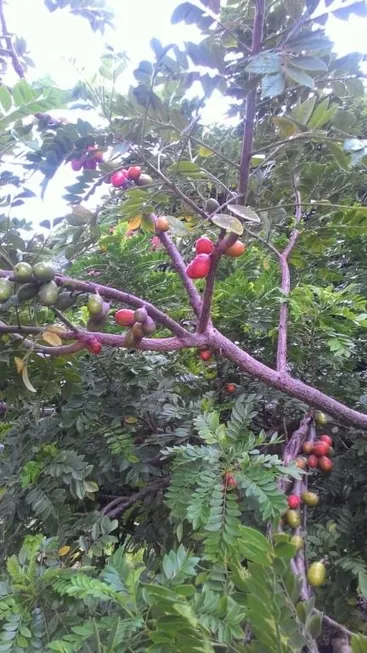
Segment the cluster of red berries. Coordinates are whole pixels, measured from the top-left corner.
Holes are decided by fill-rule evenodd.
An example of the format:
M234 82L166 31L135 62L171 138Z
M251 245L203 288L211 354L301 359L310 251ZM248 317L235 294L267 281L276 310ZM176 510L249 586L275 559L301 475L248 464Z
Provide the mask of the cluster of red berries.
M215 247L214 243L207 237L203 236L196 241L195 246L196 256L188 265L186 269L187 275L192 279L206 278L209 273L211 266L211 255L213 254ZM225 255L232 257L237 257L242 255L245 251L245 245L240 241L236 241L233 245L227 248Z
M151 185L153 182L152 178L146 174L142 174L140 166L132 166L127 169L122 169L117 171L112 174L110 178L110 182L113 187L126 189L130 187L135 184L141 186Z
M88 146L85 152L80 159L72 159L71 164L72 170L76 172L80 171L82 168L85 169L96 170L97 164L103 162L103 153L95 146Z
M232 473L228 472L226 472L224 476L225 486L228 489L237 487L237 482L235 478Z
M325 434L320 436L320 438L313 443L306 441L303 445L302 450L309 458L300 457L296 459L296 465L302 469L309 468L318 468L325 472L331 472L333 465L332 461L329 459L333 452L332 445L332 440L330 436Z

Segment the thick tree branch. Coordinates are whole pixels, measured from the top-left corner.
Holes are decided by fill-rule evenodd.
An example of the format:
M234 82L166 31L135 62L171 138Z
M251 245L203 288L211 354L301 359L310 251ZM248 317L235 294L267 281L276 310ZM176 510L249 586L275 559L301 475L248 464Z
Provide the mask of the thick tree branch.
M301 198L294 178L295 198L295 215L296 225L292 231L288 244L284 250L279 256L279 260L281 272L281 288L283 299L280 310L278 333L277 362L277 370L282 373L286 371L287 361L288 316L288 300L291 288L290 268L289 267L288 259L295 245L300 233L297 227L302 217Z
M221 350L222 355L235 363L239 368L268 385L300 400L311 406L319 409L335 417L345 423L349 423L367 430L367 414L361 413L344 405L313 387L308 385L286 373L281 374L277 371L270 368L255 359L246 352L242 350L217 330L213 329L208 331L207 344L215 349Z
M248 93L246 101L245 119L240 165L239 186L238 191L244 198L243 203L246 204L248 189L253 138L254 132L254 126L256 107L256 97L257 89L256 87ZM251 53L252 57L260 52L262 43L265 5L264 0L256 0L252 40Z

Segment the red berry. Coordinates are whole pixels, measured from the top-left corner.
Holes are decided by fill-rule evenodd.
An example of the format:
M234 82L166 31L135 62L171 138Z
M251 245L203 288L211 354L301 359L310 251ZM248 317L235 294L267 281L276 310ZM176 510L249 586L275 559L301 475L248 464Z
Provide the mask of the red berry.
M293 495L289 495L288 500L288 505L290 509L295 510L300 506L300 497L297 495L291 494Z
M329 451L330 445L323 441L319 440L314 443L314 444L312 452L314 455L319 457L323 456L327 456L327 455Z
M115 319L116 323L120 326L125 326L123 327L132 326L135 322L135 313L133 310L129 309L119 309L115 314Z
M212 241L208 238L206 237L202 237L197 240L195 245L196 253L199 254L205 254L210 255L214 250L214 245Z
M225 481L228 488L233 487L231 488L237 487L237 482L235 478L232 473L227 472L225 475Z
M208 274L210 270L211 265L211 261L210 257L206 254L200 254L194 258L194 259L189 265L186 270L188 276L193 279L205 278Z
M86 169L95 170L97 166L97 163L93 156L93 158L92 158L87 159L84 163L84 169Z
M102 345L98 339L94 337L92 337L87 343L87 347L89 351L95 355L98 355L101 351L102 349Z
M236 390L237 389L235 384L231 383L227 383L225 386L226 391L229 393L234 393Z
M127 176L129 180L135 181L140 177L141 173L141 168L138 166L131 166L127 171Z
M304 470L306 467L306 459L302 457L297 457L295 461L297 467Z
M325 472L330 472L333 468L333 464L331 460L326 456L321 456L318 461L318 465L321 470Z
M312 468L316 468L318 465L318 459L316 455L310 455L307 460L307 463L308 467Z
M232 257L238 257L242 255L246 250L246 246L240 241L237 240L236 242L225 251L225 255Z
M111 183L114 187L121 187L125 185L127 180L126 174L121 170L116 172L112 175L110 179Z
M210 350L205 350L200 352L200 358L205 361L207 361L211 359L212 358L212 354Z
M320 441L324 442L330 446L332 446L333 442L331 437L329 435L323 434L325 435L321 435L319 439Z
M313 449L313 443L311 442L306 441L303 445L302 448L303 453L307 454L307 455L311 454L311 453Z
M73 171L80 171L83 165L83 163L81 160L77 159L73 159L71 162L71 166Z

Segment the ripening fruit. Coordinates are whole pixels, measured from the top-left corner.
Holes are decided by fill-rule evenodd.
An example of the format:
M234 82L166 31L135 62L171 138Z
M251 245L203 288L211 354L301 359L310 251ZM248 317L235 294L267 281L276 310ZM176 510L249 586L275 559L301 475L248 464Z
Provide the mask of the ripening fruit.
M0 280L0 303L2 303L6 301L11 297L12 293L12 285L11 283L8 279L2 278Z
M59 291L58 287L54 281L50 281L42 286L39 292L39 297L41 301L44 305L49 306L54 305L57 300Z
M214 250L214 245L212 241L208 238L206 237L201 237L196 241L195 245L195 249L197 254L204 254L211 255Z
M19 288L17 292L17 299L21 302L30 300L34 298L38 295L39 287L35 284L30 283L26 283Z
M309 456L307 460L307 466L311 468L317 468L318 466L318 460L317 456L312 454L312 455Z
M237 482L235 478L232 473L227 472L225 475L225 481L227 488L232 488L237 487Z
M74 305L75 301L75 297L72 293L68 292L63 292L59 294L57 301L55 304L56 308L62 311L66 310Z
M297 457L295 461L297 467L303 470L307 468L306 467L307 462L305 458L301 457Z
M304 503L308 506L313 507L319 504L319 496L315 493L310 491L306 491L302 493L302 499Z
M291 494L293 495L289 495L288 500L287 498L288 505L290 509L295 510L300 507L300 497L297 495Z
M326 443L327 444L331 447L333 443L332 438L328 435L325 434L320 436L319 440Z
M39 280L45 282L53 280L55 275L55 272L52 266L49 262L40 261L33 266L33 275Z
M333 463L327 456L323 456L319 458L318 463L319 468L323 471L328 473L332 471L333 467Z
M312 452L314 455L319 457L323 456L327 456L330 446L330 445L323 441L317 440L314 444Z
M141 175L141 167L137 166L131 166L127 171L127 178L133 181L137 181L137 180Z
M147 309L146 311L145 307L141 307L141 308L136 309L134 315L136 323L137 322L143 323L144 322L147 320L148 316Z
M101 352L102 348L102 345L98 339L94 337L93 337L88 340L87 347L88 351L89 351L95 355L97 355Z
M139 322L135 322L132 328L132 332L134 336L135 341L141 341L145 334L143 325Z
M153 180L151 176L146 174L141 174L135 181L135 183L139 186L144 186L151 185L153 182Z
M200 355L200 358L204 361L208 361L212 358L212 354L211 351L207 349L208 350L201 351L199 355Z
M159 216L156 221L155 225L158 232L167 232L169 229L169 223L168 219L164 216Z
M236 242L225 251L225 255L232 257L238 257L242 255L246 250L245 246L241 241L237 240Z
M206 203L205 210L210 214L217 210L219 207L220 206L217 200L213 198L209 198Z
M13 270L13 274L14 278L18 281L25 281L29 280L32 276L32 266L29 264L25 262L19 262L14 266Z
M103 311L103 307L104 303L102 297L98 294L89 295L88 300L87 307L90 315L98 315Z
M153 319L149 316L148 316L146 320L144 322L142 326L143 326L143 330L145 335L151 335L155 332L156 328L156 325Z
M299 535L293 535L290 539L290 543L295 546L297 551L299 551L303 546L303 538Z
M316 587L320 586L325 582L326 576L326 570L325 565L321 562L315 562L310 565L307 574L307 578L308 582L312 587Z
M188 276L193 279L205 278L208 274L210 270L211 265L211 261L210 257L206 254L201 254L196 256L192 262L187 266L186 271Z
M112 175L110 179L112 186L116 187L118 188L123 186L126 184L127 178L125 174L121 169L120 171L118 171L113 174Z
M71 162L71 166L73 171L80 171L83 166L83 164L82 160L77 159L73 159Z
M307 455L311 454L311 453L313 449L313 443L308 441L307 441L303 444L302 449L303 453L304 453Z
M295 510L288 510L285 514L285 518L286 522L290 527L294 529L298 527L300 524L300 513Z
M237 388L235 384L231 383L226 383L225 388L226 391L231 394L235 392Z
M316 423L322 426L326 425L328 422L328 418L323 412L319 411L317 411L315 415L315 417Z
M119 309L115 314L115 320L118 325L123 327L132 326L135 322L135 314L133 310L129 309Z

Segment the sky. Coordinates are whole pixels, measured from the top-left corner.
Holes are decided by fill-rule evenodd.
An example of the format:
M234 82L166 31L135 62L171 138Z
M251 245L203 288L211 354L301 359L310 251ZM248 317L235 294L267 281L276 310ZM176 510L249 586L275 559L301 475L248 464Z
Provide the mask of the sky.
M104 38L98 33L93 33L87 20L72 15L65 9L50 13L46 8L43 0L12 0L5 7L9 31L24 36L36 67L27 71L27 78L31 81L50 74L56 84L63 88L70 88L79 80L81 68L87 77L99 67L99 59L104 50ZM150 40L153 36L159 39L163 45L173 42L179 44L184 41L197 39L199 33L196 27L183 24L171 25L170 20L173 9L179 4L179 0L107 0L107 6L115 12L115 29L106 31L105 39L119 51L125 51L130 59L128 68L121 78L126 90L133 79L132 71L141 60L151 58ZM328 34L335 43L335 48L340 56L356 50L367 54L367 21L353 15L347 22L331 17L327 25ZM27 203L27 210L37 213L36 222L63 214L63 207L60 201L55 202L55 197L61 198L64 186L73 182L75 174L67 167L63 168L56 176L49 185L44 201L37 200ZM207 107L204 117L205 122L224 121L226 106L218 94Z

